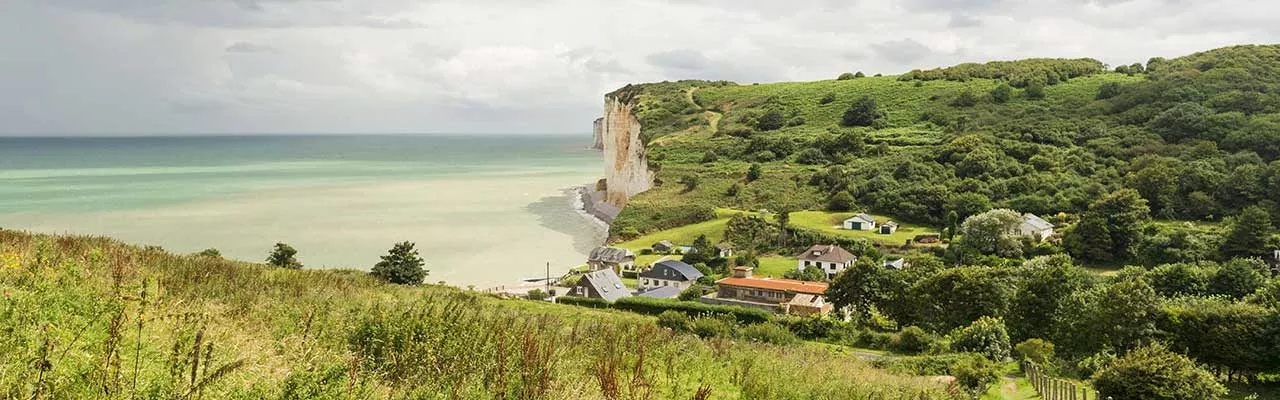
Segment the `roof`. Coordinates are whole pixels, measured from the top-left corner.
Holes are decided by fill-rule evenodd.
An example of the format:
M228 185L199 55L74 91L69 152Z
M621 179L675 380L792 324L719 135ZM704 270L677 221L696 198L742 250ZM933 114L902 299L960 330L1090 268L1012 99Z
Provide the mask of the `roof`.
M824 282L809 282L796 280L764 277L752 277L748 278L728 277L717 281L717 284L730 286L787 291L819 295L823 295L826 291L829 285Z
M723 242L716 244L715 247L720 250L730 250L733 248L732 244L726 242Z
M636 296L643 297L657 298L666 299L675 298L680 295L681 291L677 286L663 286L652 288L636 293Z
M846 222L851 221L870 223L875 223L875 218L867 214L863 213L860 213L850 218L845 220Z
M836 245L814 245L796 257L802 260L844 263L856 260L855 256L846 250Z
M591 251L588 257L588 261L596 261L616 263L630 260L627 258L634 259L634 253L627 249L612 247L605 247L597 247Z
M883 264L884 267L893 269L902 270L905 265L904 259L901 258L893 260L886 260Z
M1053 228L1055 226L1053 224L1048 222L1033 214L1028 213L1024 215L1022 223L1030 226L1037 230L1045 230Z
M604 269L602 270L584 273L581 279L589 285L604 299L611 302L624 297L630 297L631 295L629 291L621 281L617 274L611 269Z
M655 279L672 280L691 281L696 280L704 276L700 271L688 264L681 261L669 260L655 263L653 267L639 275L641 277ZM679 276L675 277L666 275L667 270L674 270Z
M814 307L818 307L820 302L821 297L814 295L801 293L803 294L798 294L791 299L788 303L793 305L797 305Z
M897 227L898 225L897 223L892 221L889 221L881 225L884 226L888 226Z
M652 245L653 248L663 247L668 249L674 247L673 243L667 240L662 240Z

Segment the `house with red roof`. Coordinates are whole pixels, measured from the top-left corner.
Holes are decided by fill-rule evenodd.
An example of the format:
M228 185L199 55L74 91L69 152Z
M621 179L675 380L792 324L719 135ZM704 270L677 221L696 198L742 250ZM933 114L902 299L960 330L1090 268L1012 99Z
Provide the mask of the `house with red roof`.
M782 314L797 315L827 315L834 307L825 300L825 293L829 285L824 282L814 282L767 277L754 277L752 267L734 267L733 275L717 281L717 291L700 298L701 302L713 304L736 305L763 309Z

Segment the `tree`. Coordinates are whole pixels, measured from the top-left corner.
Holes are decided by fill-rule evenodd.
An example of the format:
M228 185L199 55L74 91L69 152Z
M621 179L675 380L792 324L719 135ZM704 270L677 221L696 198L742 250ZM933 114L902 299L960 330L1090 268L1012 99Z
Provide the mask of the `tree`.
M761 131L771 131L780 129L786 125L786 118L779 110L770 110L761 116L757 123L757 128Z
M784 278L805 281L811 281L816 282L825 281L827 277L823 270L821 268L812 267L801 270L799 269L790 269L784 273Z
M866 76L862 71L857 71L854 75L855 78L862 78Z
M277 243L266 260L268 264L279 268L294 269L301 269L303 266L295 257L298 251L286 243Z
M831 197L826 208L830 211L852 211L856 205L853 196L846 191L840 191Z
M1121 85L1117 82L1107 82L1100 85L1099 90L1095 98L1099 100L1103 100L1111 98L1116 96L1120 94L1121 90Z
M968 357L956 363L952 368L951 374L956 377L956 383L973 398L977 398L989 389L991 385L999 380L1000 374L998 364L995 363L982 357Z
M753 163L749 168L746 174L746 179L749 183L759 179L762 174L762 169L761 165L757 163Z
M1032 338L1019 343L1014 348L1014 352L1023 360L1030 361L1039 365L1044 366L1050 365L1054 361L1055 355L1055 346L1050 342L1037 338Z
M970 107L978 103L978 98L972 91L968 90L963 90L958 94L956 98L952 100L951 105L955 107Z
M208 248L197 253L196 252L196 256L202 257L215 258L221 258L221 254L219 250L215 248Z
M951 334L952 348L958 351L978 353L993 361L1002 361L1010 355L1011 347L1010 340L1004 322L1000 319L988 316L983 316L969 325L955 330Z
M1164 111L1148 122L1148 127L1160 135L1168 142L1175 143L1185 140L1201 138L1201 135L1208 131L1209 118L1214 114L1212 110L1197 103L1188 102L1179 104Z
M995 103L1005 103L1011 99L1013 92L1013 88L1006 83L1003 83L992 90L991 89L990 95L992 99Z
M889 272L884 268L868 258L864 257L855 262L854 266L838 274L830 285L826 293L827 300L838 309L850 307L853 312L864 318L870 315L872 307L885 300L888 293L885 287L891 277Z
M1136 349L1100 371L1094 377L1094 387L1098 392L1099 398L1130 399L1207 400L1222 399L1227 393L1227 389L1218 382L1211 373L1201 368L1185 356L1170 351L1164 344L1154 344Z
M1264 257L1270 255L1269 249L1266 245L1268 238L1274 233L1270 214L1262 207L1255 205L1244 209L1235 221L1223 244L1221 251L1224 256L1231 257Z
M960 228L960 240L963 245L976 250L983 254L991 254L997 252L997 246L1002 238L1016 232L1018 226L1022 220L1022 216L1015 211L1007 209L995 209L965 218Z
M1141 276L1111 284L1104 289L1090 311L1093 319L1092 335L1099 335L1104 345L1122 352L1150 342L1157 332L1155 323L1159 313L1160 300L1151 286Z
M787 237L788 227L790 220L790 210L784 208L778 209L777 218L778 228L779 232L778 243L778 247L785 247L787 244Z
M837 78L837 80L850 80L855 78L855 74L848 72L847 72L840 74Z
M854 102L844 113L842 119L842 124L846 126L869 126L873 125L876 119L880 117L880 112L874 99L868 96L863 96Z
M1028 83L1024 90L1024 96L1028 99L1035 100L1042 99L1046 96L1045 91L1044 84L1038 81L1033 81Z
M414 248L415 244L411 242L405 241L394 245L387 255L381 256L381 260L371 269L371 275L388 282L396 284L409 285L420 285L429 273L424 267L425 263Z
M957 221L965 219L969 217L992 209L992 205L990 199L983 194L970 192L964 192L952 196L947 202L946 209L957 214Z
M692 250L683 255L682 261L689 264L705 263L713 259L718 255L714 246L705 234L700 234L693 242L691 246Z
M1134 189L1122 189L1105 195L1089 206L1077 226L1066 234L1067 246L1074 258L1097 262L1108 262L1128 260L1136 255L1138 243L1142 240L1142 227L1150 219L1147 201Z
M950 210L946 215L944 219L944 228L947 230L944 232L946 239L953 239L957 233L959 218L959 214L954 210Z
M1037 257L1024 263L1024 269L1030 269L1016 289L1006 320L1007 325L1014 340L1024 340L1034 338L1055 338L1053 330L1059 320L1064 318L1067 302L1072 293L1089 286L1091 278L1088 272L1073 265L1070 258L1063 255ZM1032 265L1042 265L1039 267L1028 267Z
M954 267L931 275L913 284L907 292L906 296L914 305L917 321L897 321L906 324L916 324L938 330L947 330L967 325L983 316L1000 316L1006 314L1013 291L1013 287L1008 270L989 267Z
M689 174L681 176L679 181L684 187L684 192L688 192L692 191L698 187L699 183L699 179L698 175L694 174Z
M1242 298L1253 293L1265 283L1265 279L1258 270L1265 270L1269 267L1257 259L1234 259L1219 268L1209 281L1208 288L1210 293L1228 296L1234 299Z

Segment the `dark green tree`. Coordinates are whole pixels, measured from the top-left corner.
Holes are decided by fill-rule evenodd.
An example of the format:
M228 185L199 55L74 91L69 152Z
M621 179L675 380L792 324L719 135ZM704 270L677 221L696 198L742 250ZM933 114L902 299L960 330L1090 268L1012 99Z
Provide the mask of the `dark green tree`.
M221 254L219 250L215 248L209 248L196 253L196 255L202 257L217 258L221 258Z
M1197 103L1188 102L1179 104L1159 114L1148 123L1149 128L1159 134L1167 141L1176 143L1185 140L1200 138L1208 129L1209 119L1213 114L1212 110Z
M1055 337L1053 329L1066 314L1064 308L1073 293L1090 285L1091 278L1088 272L1073 265L1070 258L1063 255L1039 257L1026 264L1044 265L1023 273L1025 277L1017 287L1006 320L1009 329L1014 341L1020 341L1035 338L1050 338Z
M277 243L266 260L268 264L278 268L295 269L301 269L303 266L295 257L298 251L286 243Z
M698 175L694 174L690 174L681 176L679 181L684 187L684 192L690 192L697 188L699 184L699 179Z
M1228 390L1219 383L1213 375L1198 366L1189 358L1169 350L1164 344L1154 344L1136 349L1097 373L1094 378L1094 387L1098 392L1099 398L1128 399L1205 400L1215 400L1224 398Z
M867 76L861 71L857 71L854 75L855 78L861 78Z
M1122 189L1105 195L1092 204L1074 229L1068 232L1065 239L1068 249L1076 259L1098 262L1109 262L1129 260L1135 256L1143 234L1143 225L1150 220L1148 202L1134 189Z
M769 110L758 119L757 128L761 131L771 131L780 129L786 125L786 118L779 110Z
M1117 82L1106 82L1101 85L1097 94L1095 97L1096 99L1101 100L1108 99L1116 96L1120 94L1121 90L1121 85Z
M955 107L970 107L976 105L978 102L978 96L969 90L963 90L954 98L950 104Z
M1268 269L1267 265L1256 259L1251 260L1245 259L1235 259L1226 263L1220 268L1216 272L1209 281L1208 288L1210 293L1228 296L1234 299L1242 298L1253 293L1265 283L1265 279L1259 271Z
M886 300L889 293L888 282L893 278L887 270L870 259L863 256L853 266L837 275L826 292L827 299L837 308L849 307L856 314L864 318L870 315L872 307Z
M989 93L993 102L998 103L1005 103L1011 99L1013 94L1013 88L1006 83L1003 83L992 90Z
M831 211L851 211L856 205L853 196L846 191L840 191L831 197L826 208Z
M381 256L381 260L371 269L371 274L375 277L391 283L405 285L417 285L421 284L429 272L424 268L425 264L424 260L419 256L414 243L406 241L394 245L387 255Z
M1024 90L1024 95L1027 99L1036 100L1042 99L1046 96L1044 84L1038 81L1033 81L1028 83Z
M868 96L864 96L856 100L845 112L842 117L842 124L846 126L869 126L873 125L876 119L880 117L880 112L874 99Z
M1105 345L1123 352L1148 343L1157 335L1156 323L1160 313L1159 306L1160 300L1152 287L1141 276L1120 281L1107 286L1090 310L1093 321L1092 335L1098 335Z
M841 73L837 78L837 80L850 80L855 78L855 74L848 72L844 72L846 73Z
M1273 232L1271 216L1264 208L1255 205L1244 209L1236 219L1229 234L1224 241L1221 251L1224 256L1231 257L1264 257L1270 255L1270 250L1267 246L1267 241Z
M746 174L746 179L748 182L752 182L761 178L762 174L762 169L761 165L757 163L753 163L749 168Z

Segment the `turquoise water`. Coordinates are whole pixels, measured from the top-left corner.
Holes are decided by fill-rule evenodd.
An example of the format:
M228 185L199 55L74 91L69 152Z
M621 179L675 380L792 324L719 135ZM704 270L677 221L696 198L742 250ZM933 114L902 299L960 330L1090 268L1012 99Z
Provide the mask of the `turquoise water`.
M415 240L434 270L429 280L481 285L501 283L542 272L546 261L565 266L577 263L585 251L600 239L600 227L573 211L568 189L594 181L601 167L599 153L585 149L589 136L462 136L351 135L345 136L251 136L102 138L0 138L0 228L105 235L139 243L156 244L176 252L190 252L213 246L229 257L258 261L274 241L286 241L299 248L302 261L309 266L367 268L396 240Z

